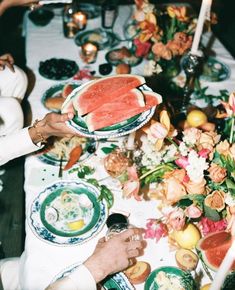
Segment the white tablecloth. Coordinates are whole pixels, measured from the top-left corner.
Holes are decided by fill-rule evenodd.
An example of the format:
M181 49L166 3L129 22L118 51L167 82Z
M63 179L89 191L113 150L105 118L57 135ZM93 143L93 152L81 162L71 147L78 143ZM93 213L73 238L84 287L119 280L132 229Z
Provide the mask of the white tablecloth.
M27 157L25 165L26 220L26 231L25 250L21 260L21 282L23 290L41 290L45 288L57 274L67 267L74 263L85 260L92 252L96 244L98 238L104 236L107 229L105 225L97 236L81 245L69 246L57 246L39 239L32 231L27 220L28 215L28 211L33 201L38 195L42 191L49 185L59 180L58 175L58 167L47 165L39 161L35 155ZM73 39L68 39L64 37L62 23L61 10L57 9L54 17L49 25L43 27L35 26L28 18L26 13L25 18L26 50L27 65L34 73L36 80L35 86L28 99L32 110L33 120L42 117L48 112L41 102L42 94L49 88L58 82L43 78L38 72L39 62L53 57L62 58L67 58L75 60L81 68L84 66L79 56L80 47L76 46ZM147 219L157 217L156 201L146 201L138 202L133 199L123 199L120 190L114 190L115 202L111 212L122 210L130 214L129 220L131 224L138 226L145 226ZM144 260L151 264L152 269L166 265L176 266L174 252L170 252L167 243L167 239L163 238L157 243L152 240L147 240L148 244L144 256L139 259ZM227 51L217 39L213 44L213 48L216 52L218 59L228 65L231 69L231 76L229 80L222 82L204 84L209 86L210 92L215 93L222 89L227 89L231 92L233 91L235 82L235 62ZM131 7L127 6L121 6L119 10L119 15L114 27L114 31L123 37L122 25L129 19L131 12ZM98 179L106 174L103 169L101 160L102 154L99 148L97 156L92 157L88 162L100 169L95 172ZM97 62L90 66L98 72L98 65L105 62L104 56L107 51L99 51ZM100 27L101 19L97 18L88 21L87 29ZM143 63L132 69L132 73L138 74L142 74L143 70ZM73 174L64 173L63 179L77 179ZM204 43L207 43L210 36L209 34L204 37ZM202 282L210 282L205 274ZM144 289L144 284L136 286L136 289ZM200 262L197 271L201 270ZM122 42L120 46L125 45Z

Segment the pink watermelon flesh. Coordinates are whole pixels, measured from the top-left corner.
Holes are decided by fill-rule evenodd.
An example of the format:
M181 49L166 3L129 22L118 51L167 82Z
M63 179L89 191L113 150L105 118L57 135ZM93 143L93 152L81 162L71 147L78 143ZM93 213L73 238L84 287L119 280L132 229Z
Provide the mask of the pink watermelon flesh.
M135 95L130 92L118 100L114 102L104 104L97 109L87 115L86 119L86 123L89 131L93 131L119 123L141 113L148 110L162 102L161 96L153 92L146 92L148 91L143 92L145 99L145 104L144 108L139 105ZM132 99L129 97L132 96Z
M71 84L67 84L65 85L64 86L62 92L62 96L63 98L67 98L67 97L73 90L74 89L72 85Z
M209 235L205 237L200 240L197 246L197 249L201 251L202 256L203 260L208 267L214 271L217 271L223 260L226 254L232 243L232 240L231 235L229 232L221 231L222 232L217 232ZM235 262L234 262L231 268L233 271L235 268Z
M77 94L74 99L74 106L78 113L81 116L93 111L97 108L104 104L114 100L120 98L121 95L126 93L130 90L139 86L145 83L145 79L142 76L128 75L122 74L124 75L120 75L107 77L91 82L80 91Z

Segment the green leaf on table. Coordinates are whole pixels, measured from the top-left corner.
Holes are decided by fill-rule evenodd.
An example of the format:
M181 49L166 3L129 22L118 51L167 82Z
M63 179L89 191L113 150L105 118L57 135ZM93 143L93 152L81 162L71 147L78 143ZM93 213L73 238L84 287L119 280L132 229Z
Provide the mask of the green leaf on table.
M89 166L85 165L81 166L77 169L77 175L79 178L83 178L87 175L90 175L94 173L95 171L95 169Z
M101 185L101 189L100 194L98 198L98 200L102 200L104 199L107 203L108 208L111 208L112 207L114 202L114 198L112 193L108 188L107 186L103 185Z
M111 144L110 147L102 147L101 149L105 154L109 154L110 153L118 147L116 144Z
M219 221L221 218L220 214L215 209L211 209L211 208L205 205L204 206L204 213L205 217L206 217L214 221Z
M100 187L100 186L97 180L93 178L90 178L86 180L87 182L93 185L98 188Z

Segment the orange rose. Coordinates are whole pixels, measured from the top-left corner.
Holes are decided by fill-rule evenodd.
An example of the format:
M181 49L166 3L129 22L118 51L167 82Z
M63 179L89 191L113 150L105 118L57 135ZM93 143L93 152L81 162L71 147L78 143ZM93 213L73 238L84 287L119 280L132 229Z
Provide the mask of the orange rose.
M213 162L208 170L209 174L210 177L213 182L220 183L224 181L226 177L227 173L227 170L225 168L221 167L218 165L214 163Z
M190 181L184 183L186 189L188 194L206 194L206 181L204 178L199 182L197 182L197 183L190 180Z
M228 141L227 140L223 140L225 141L221 141L216 147L216 150L218 153L223 155L226 156L229 154L230 145Z
M220 139L220 135L212 131L208 132L204 132L202 133L198 142L198 148L199 150L204 149L209 149L211 153L212 151L213 153L214 146L219 140Z
M205 198L204 203L204 204L212 209L214 209L218 211L222 211L224 209L225 205L225 193L223 191L219 190L215 190Z
M170 49L165 46L162 42L156 42L152 47L152 51L156 56L158 58L164 58L162 59L170 60L172 58L172 54Z

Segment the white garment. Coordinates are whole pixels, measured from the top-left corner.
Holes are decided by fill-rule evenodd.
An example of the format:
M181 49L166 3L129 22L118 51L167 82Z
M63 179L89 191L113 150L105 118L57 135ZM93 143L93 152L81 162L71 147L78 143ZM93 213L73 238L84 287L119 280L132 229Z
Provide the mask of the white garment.
M18 129L22 129L24 121L22 107L21 109L20 103L24 97L27 88L28 82L27 77L23 70L16 66L14 66L15 72L13 72L7 67L2 71L0 71L0 136L9 134L13 132Z
M29 128L25 128L18 130L13 133L6 136L0 136L0 165L2 165L13 159L35 151L40 149L41 147L36 146L32 141L29 134L28 129Z
M46 288L46 290L95 290L97 289L95 281L93 277L89 271L84 265L80 265L76 270L67 277L61 279L55 282ZM0 261L0 275L3 287L3 290L22 290L19 283L19 279L20 259L18 258L11 258L5 259Z

